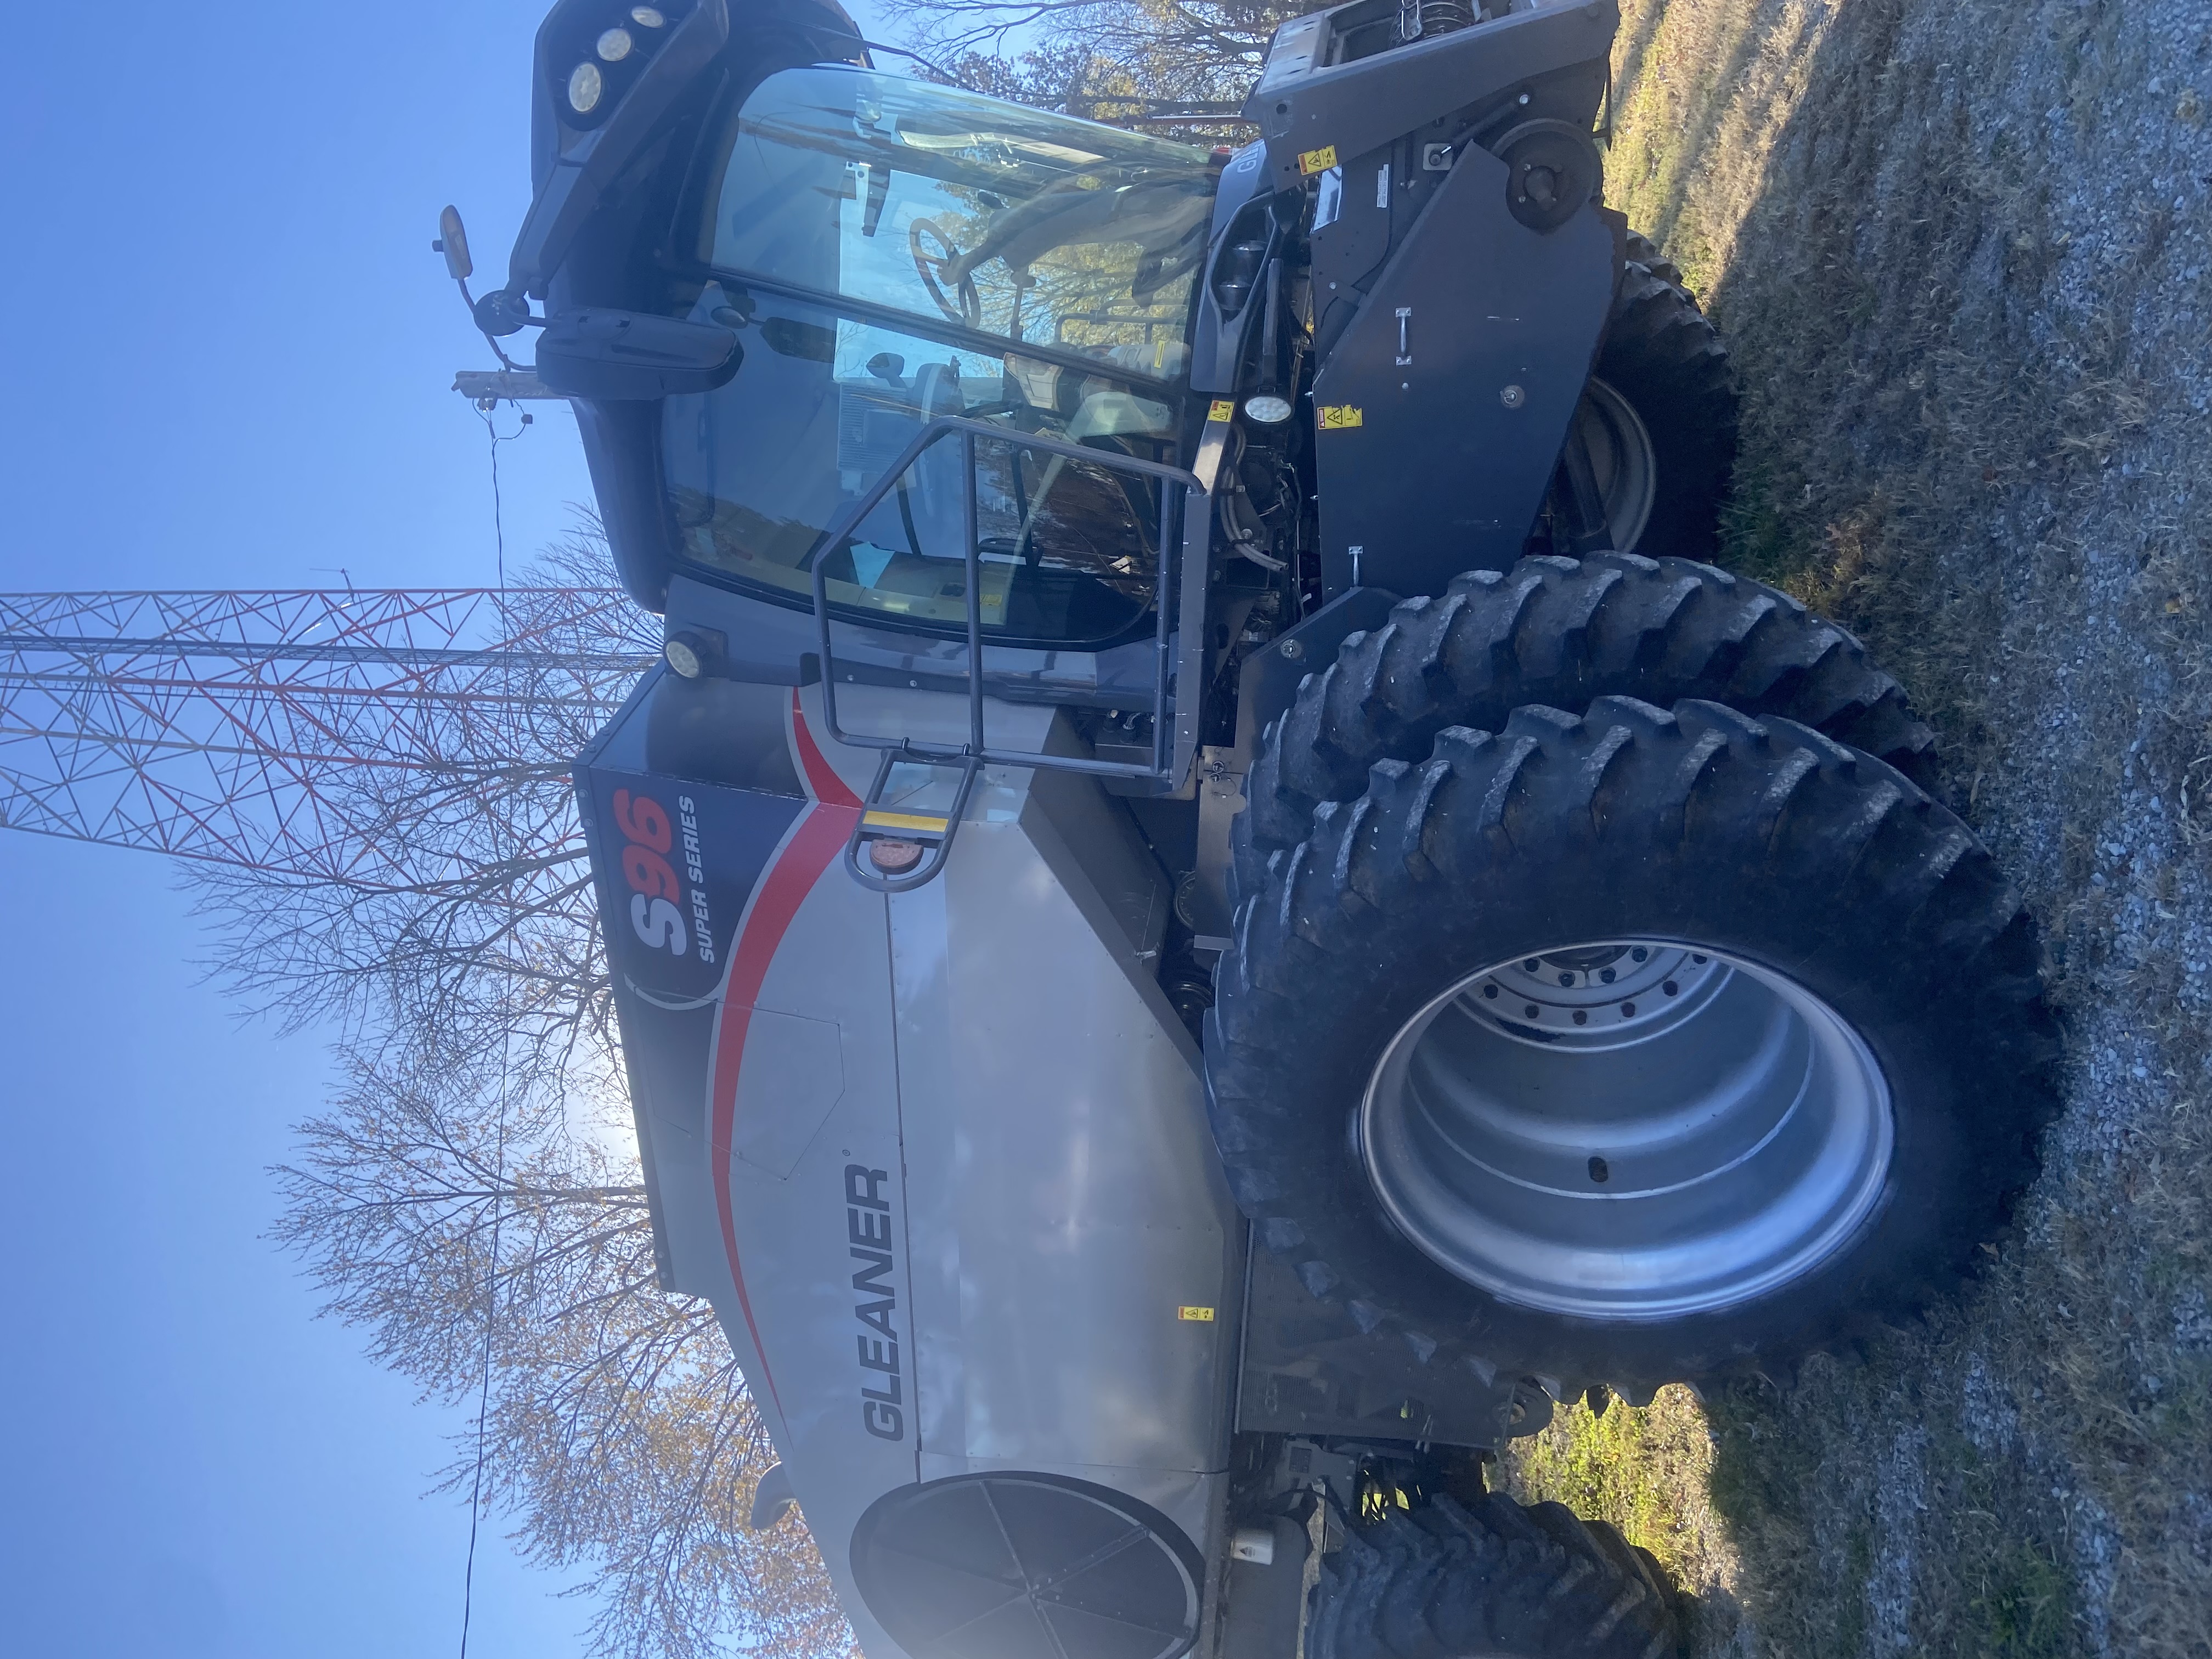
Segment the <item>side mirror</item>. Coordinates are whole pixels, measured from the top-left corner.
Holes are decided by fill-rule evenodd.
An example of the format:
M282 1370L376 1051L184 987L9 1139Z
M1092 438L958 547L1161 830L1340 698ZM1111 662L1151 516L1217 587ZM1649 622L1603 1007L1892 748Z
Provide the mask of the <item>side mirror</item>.
M474 271L464 224L456 208L449 204L440 214L440 237L433 245L433 251L442 254L450 276L458 282L465 282Z
M725 385L736 373L744 356L736 333L706 323L623 311L595 308L563 313L549 319L538 343L536 373L547 388L562 396L603 401L634 401L708 392Z

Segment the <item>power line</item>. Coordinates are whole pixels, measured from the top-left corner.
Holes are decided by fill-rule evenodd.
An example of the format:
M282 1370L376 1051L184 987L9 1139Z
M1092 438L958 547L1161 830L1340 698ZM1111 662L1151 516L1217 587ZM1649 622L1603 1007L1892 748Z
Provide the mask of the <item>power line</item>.
M473 1567L481 1516L481 1491L486 1458L486 1426L496 1307L501 1201L504 1184L504 1143L507 1119L507 1068L503 1052L500 1073L500 1103L480 1389L471 1505L471 1527L465 1565L463 1617L459 1644L459 1659L466 1659L473 1605ZM494 511L498 586L502 597L507 588L502 507L498 467L500 445L504 440L495 428L496 404L478 409L489 437L489 460ZM519 437L533 422L526 410L514 437ZM501 614L503 623L507 617L502 603Z
M486 1429L498 1283L498 1267L504 1184L504 1143L507 1124L507 1069L503 1054L500 1077L500 1098L487 1293L474 1469L471 1481L471 1526L465 1567L464 1606L459 1659L466 1659L472 1613L473 1569L481 1514L481 1488L486 1461Z

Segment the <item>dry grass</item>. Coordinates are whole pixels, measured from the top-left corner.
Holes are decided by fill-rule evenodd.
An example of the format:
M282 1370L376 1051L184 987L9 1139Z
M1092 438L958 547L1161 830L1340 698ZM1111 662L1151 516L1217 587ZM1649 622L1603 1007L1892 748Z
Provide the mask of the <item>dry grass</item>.
M2046 1141L2045 1176L1978 1286L1930 1321L1793 1377L1745 1382L1711 1396L1710 1454L1686 1401L1595 1419L1577 1409L1518 1461L1522 1486L1629 1518L1649 1548L1741 1597L1747 1627L1708 1618L1700 1647L1786 1656L2212 1656L2212 869L2211 448L2200 435L2212 399L2211 69L2202 3L2035 0L1630 0L1622 34L1613 198L1677 253L1734 339L1747 390L1745 445L1729 556L1850 621L1937 720L1951 759L1950 793L2018 877L2050 939L2053 992L2068 1025L2067 1115Z

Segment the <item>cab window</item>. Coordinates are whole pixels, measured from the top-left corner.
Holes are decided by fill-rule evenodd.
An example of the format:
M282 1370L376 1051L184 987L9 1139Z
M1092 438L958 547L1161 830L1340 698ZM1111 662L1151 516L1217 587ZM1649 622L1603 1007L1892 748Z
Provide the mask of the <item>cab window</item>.
M1020 343L1043 343L1098 358L1131 374L1173 381L1183 375L1192 287L1203 254L1215 179L1206 154L1200 149L988 100L948 88L843 66L787 70L765 80L726 118L698 229L698 258L715 269L863 301Z
M1146 629L1159 569L1162 503L1157 483L1024 446L1034 433L1148 460L1173 460L1176 409L1154 390L1010 350L991 357L906 331L719 280L707 283L692 313L738 327L745 354L736 378L715 392L666 400L662 434L663 470L684 557L718 575L802 601L812 597L812 553L828 527L891 468L932 418L953 414L991 424L1001 435L977 439L975 455L981 615L986 629L1002 640L1095 647L1131 637ZM831 604L882 624L957 635L965 628L964 477L960 445L943 440L921 455L848 538L821 552Z

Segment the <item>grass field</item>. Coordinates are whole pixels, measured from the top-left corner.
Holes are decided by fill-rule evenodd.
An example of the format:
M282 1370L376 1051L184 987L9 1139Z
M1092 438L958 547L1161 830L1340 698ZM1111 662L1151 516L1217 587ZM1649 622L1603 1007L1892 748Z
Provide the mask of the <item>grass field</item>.
M2051 988L2067 1028L2066 1115L2046 1141L2044 1177L1971 1292L1925 1324L1784 1376L1593 1415L1578 1407L1509 1460L1517 1486L1613 1518L1705 1592L1699 1651L1771 1656L2212 1656L2212 1072L2205 1029L2212 1010L2212 18L2201 0L1626 0L1608 194L1680 260L1734 343L1746 393L1745 440L1726 555L1856 627L1939 726L1953 798L2020 881L2046 933Z

